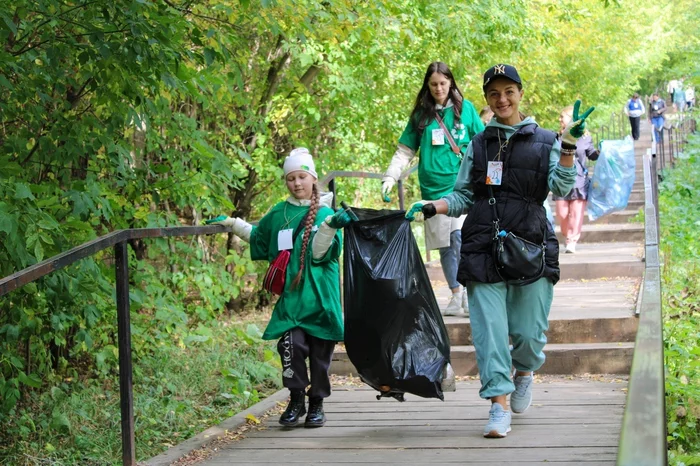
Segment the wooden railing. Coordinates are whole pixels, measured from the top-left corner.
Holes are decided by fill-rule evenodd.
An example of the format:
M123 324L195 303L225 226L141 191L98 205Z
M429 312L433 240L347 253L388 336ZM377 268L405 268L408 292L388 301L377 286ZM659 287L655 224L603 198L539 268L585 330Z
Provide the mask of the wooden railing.
M665 166L664 157L668 157L671 167L676 156L687 140L688 133L695 129L695 122L682 117L679 121L662 129L659 143L654 142L644 158L645 205L644 210L645 232L645 270L640 296L640 313L633 360L629 380L628 393L620 439L617 461L618 466L658 466L667 464L667 431L666 426L663 327L659 241L658 185L659 175L657 164L661 160L661 166Z
M122 461L125 466L136 466L133 406L132 372L128 260L127 241L134 239L201 235L231 232L231 228L220 225L160 228L151 228L120 230L101 237L29 267L7 277L0 279L0 297L12 291L55 271L59 270L79 260L97 253L110 247L114 247L116 277L116 295L119 361L120 399L122 442Z

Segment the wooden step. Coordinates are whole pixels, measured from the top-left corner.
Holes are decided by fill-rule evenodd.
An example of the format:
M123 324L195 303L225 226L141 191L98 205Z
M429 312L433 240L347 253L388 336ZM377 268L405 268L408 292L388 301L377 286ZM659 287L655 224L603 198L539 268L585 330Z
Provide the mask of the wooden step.
M634 348L634 342L620 342L621 343L557 344L547 344L544 350L546 357L545 363L536 373L543 374L629 374ZM451 363L457 376L478 375L478 370L474 346L451 346ZM329 372L339 375L357 375L357 371L344 350L335 350Z
M644 269L643 254L643 249L640 244L628 242L618 242L616 243L579 243L575 254L564 253L564 246L560 244L560 252L559 261L562 280L585 280L615 277L641 277ZM430 281L441 286L445 284L445 278L439 260L434 260L426 264L426 268Z
M550 320L547 333L548 342L555 344L567 343L599 343L634 342L638 326L638 318L633 316L623 317L563 319ZM452 345L472 345L473 343L469 319L461 317L446 317L445 322L449 339ZM614 312L615 308L609 308L610 314Z
M643 181L639 187L635 188L634 185L629 197L629 201L644 201L644 196ZM550 201L550 206L554 208L554 195L550 192L548 196L548 200Z
M593 242L597 243L606 242L643 242L644 238L644 227L642 223L608 224L604 224L584 223L583 229L579 243ZM555 229L559 241L563 243L564 239L561 233L558 224Z
M638 319L635 315L637 294L639 279L628 279L580 281L560 281L554 288L554 297L550 311L547 335L549 343L578 343L629 342L634 341L638 325ZM451 345L472 345L470 319L459 316L445 316L444 319ZM435 288L436 301L442 310L446 307L451 292L445 285Z
M577 245L576 254L564 253L564 246L560 244L560 252L559 261L562 280L585 280L615 277L642 277L644 268L643 255L644 251L641 244L632 242L617 242L613 243L581 243Z
M634 218L638 215L641 209L637 209L635 210L624 210L610 213L599 218L591 222L589 221L588 223L602 224L615 223L628 223Z
M545 374L629 374L634 348L634 342L618 343L568 344L547 344L544 350L546 357L545 363L536 373ZM476 357L473 346L453 346L451 350L451 362L456 375L478 375L478 368L476 362Z

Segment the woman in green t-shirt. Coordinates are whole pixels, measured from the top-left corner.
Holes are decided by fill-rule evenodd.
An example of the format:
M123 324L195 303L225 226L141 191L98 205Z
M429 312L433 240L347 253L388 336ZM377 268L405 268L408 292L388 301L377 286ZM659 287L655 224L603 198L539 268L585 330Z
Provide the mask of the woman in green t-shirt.
M427 200L437 200L452 192L461 163L463 151L473 137L485 129L473 105L463 97L448 66L441 62L432 62L428 68L406 127L399 140L397 149L383 179L382 190L384 200L388 202L388 194L414 156L419 153L418 174L422 199ZM425 222L426 247L430 250L438 248L444 275L453 294L443 315L461 315L468 317L467 295L457 280L461 241L461 228L465 217L451 218L445 215L438 215ZM438 121L439 116L456 146L460 149L459 155L454 151L447 135Z
M335 343L344 339L344 332L340 296L338 259L340 255L342 238L339 230L351 222L350 214L343 209L335 213L331 207L332 193L319 193L317 186L317 175L312 157L306 148L296 148L286 158L283 166L285 183L291 195L286 200L277 204L254 227L243 219L221 216L205 223L231 225L234 234L250 243L252 260L268 260L271 264L282 250L291 250L285 276L284 287L263 335L263 339L279 339L278 348L282 364L283 385L290 390L291 398L286 410L279 419L280 424L290 427L297 425L306 412L305 395L309 396L309 408L304 427L322 427L326 421L322 400L330 395L331 387L328 373Z

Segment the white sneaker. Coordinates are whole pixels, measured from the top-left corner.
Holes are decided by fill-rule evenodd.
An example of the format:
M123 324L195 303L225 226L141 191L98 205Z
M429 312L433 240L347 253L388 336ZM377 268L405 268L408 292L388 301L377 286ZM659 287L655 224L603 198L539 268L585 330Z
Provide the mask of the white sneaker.
M576 243L570 243L566 245L565 253L575 253L576 245Z
M443 373L443 379L441 382L441 387L443 392L452 391L452 392L456 391L456 385L455 374L452 368L451 364L447 363L445 366Z
M464 311L462 307L462 297L465 293L462 291L456 292L458 293L453 293L447 306L443 312L443 316L453 316L462 315Z
M465 289L462 294L462 308L464 313L464 317L468 318L469 316L468 295Z

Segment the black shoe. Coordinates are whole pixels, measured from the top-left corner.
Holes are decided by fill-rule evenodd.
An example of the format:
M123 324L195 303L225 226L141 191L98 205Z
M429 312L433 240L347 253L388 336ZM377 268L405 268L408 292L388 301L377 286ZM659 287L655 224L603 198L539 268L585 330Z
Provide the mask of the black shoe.
M305 427L310 428L321 427L325 424L326 420L325 414L323 408L323 398L318 398L316 399L310 399L309 404L309 412L306 418L305 423Z
M305 395L303 391L299 392L292 392L290 401L286 409L279 419L279 423L284 426L291 427L295 426L299 423L299 419L306 413L305 400Z

